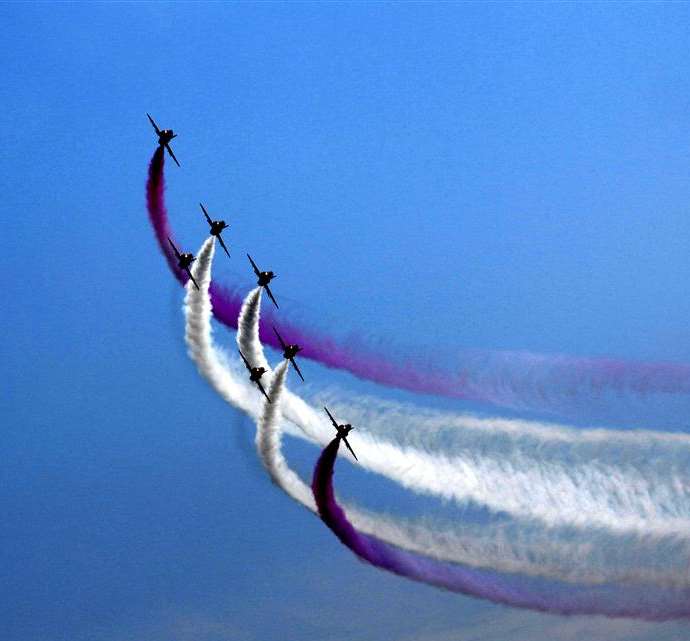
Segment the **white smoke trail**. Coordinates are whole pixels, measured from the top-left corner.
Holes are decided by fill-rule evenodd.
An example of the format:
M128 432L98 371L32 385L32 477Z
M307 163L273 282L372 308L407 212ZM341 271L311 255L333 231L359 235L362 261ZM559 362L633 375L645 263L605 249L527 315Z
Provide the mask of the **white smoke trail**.
M598 527L622 534L690 536L690 484L686 476L690 466L690 437L646 432L629 433L610 430L572 430L517 421L486 419L429 411L370 398L357 400L348 397L347 404L333 403L339 414L363 429L353 436L362 466L383 475L414 491L464 503L474 502L496 512L505 512L520 518L531 517L551 526ZM332 436L327 419L299 397L286 390L282 407L284 416L317 443L326 444ZM265 362L258 334L260 297L253 291L243 304L237 340L242 350Z
M242 337L253 336L258 332L261 298L263 289L262 287L257 287L249 293L243 302L238 319L237 345L247 358L252 365L256 367L263 367L270 372L271 368L266 358L259 340L247 340Z
M254 416L258 415L258 401L245 392L246 384L242 385L230 372L223 360L220 352L214 345L211 321L211 304L208 292L211 276L210 270L215 250L215 239L212 235L204 243L199 251L193 269L195 278L199 285L199 290L187 282L185 301L185 315L186 319L185 336L190 357L196 363L200 373L227 402L238 407Z
M438 522L417 523L382 517L348 506L348 517L358 530L408 550L441 560L497 570L553 578L577 583L642 582L684 589L690 582L688 569L675 563L674 559L688 558L690 550L687 545L676 541L656 542L647 549L632 537L616 537L608 533L587 532L587 538L578 540L575 532L531 527L519 523L515 527L493 524L463 524L461 533L454 531L452 526L439 527ZM273 403L264 402L263 411L258 423L257 448L261 459L273 481L294 499L314 512L315 508L310 489L288 465L281 450L281 412L279 406L288 390L284 388L288 364L284 361L276 370L268 390Z
M419 525L404 524L360 513L349 515L359 529L411 550L476 566L577 580L598 581L644 579L688 585L688 568L658 566L656 562L634 564L626 557L635 553L629 545L630 554L608 554L605 547L593 546L591 542L572 543L572 533L565 532L561 541L552 539L552 532L531 527L513 532L501 525L463 526L462 535L449 529L445 532L432 532ZM210 326L211 310L207 292L213 248L213 242L208 240L200 252L195 275L200 283L201 292L188 287L186 308L187 324L187 339L192 357L203 374L228 402L257 417L259 396L257 391L238 381L231 370L224 370L222 357L213 345ZM313 510L310 490L293 472L289 483L280 483L286 476L275 473L274 478L292 496ZM305 409L313 415L309 419L313 433L316 413L302 401L287 392L286 399L291 406L286 413L299 422L304 416ZM243 330L239 342L244 350L255 355L256 346L244 344L248 334ZM426 456L434 465L438 465L439 458L414 449L414 457ZM322 420L317 433L321 442L330 438L329 429L323 430ZM262 422L263 436L270 441L270 420ZM259 295L252 292L247 302L254 301L258 308L253 322L258 321ZM282 458L279 447L267 448L263 451ZM396 448L388 442L377 446L385 452ZM511 483L504 470L498 472L505 483ZM680 555L665 558L689 558L685 548ZM533 435L543 437L542 430L536 429ZM289 470L283 458L282 471ZM487 473L495 473L489 465ZM512 430L504 426L504 433Z
M230 359L215 343L213 337L212 308L208 291L211 278L211 267L215 250L215 239L212 235L204 243L198 252L197 259L192 268L195 279L199 285L199 291L188 281L186 288L184 308L185 318L185 337L189 355L195 363L200 373L223 399L231 405L243 411L256 420L260 415L262 398L258 389L246 379L244 367L235 359ZM262 351L260 355L252 354L252 358L263 364L269 372L266 376L266 381L271 379L270 369ZM293 426L288 426L288 432L294 434L302 434Z
M283 361L276 369L267 391L271 402L264 401L262 411L257 423L256 443L259 456L274 483L280 487L295 500L314 512L316 508L311 490L288 465L282 454L282 432L279 427L282 418L281 405L288 365L288 361Z

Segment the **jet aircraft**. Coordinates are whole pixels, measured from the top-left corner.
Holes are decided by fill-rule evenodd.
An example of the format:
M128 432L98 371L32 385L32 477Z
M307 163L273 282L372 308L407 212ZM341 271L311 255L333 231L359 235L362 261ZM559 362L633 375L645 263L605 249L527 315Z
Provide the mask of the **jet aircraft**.
M297 373L303 382L305 381L299 368L294 359L297 354L302 348L296 344L287 344L285 343L275 327L273 325L273 330L277 337L283 350L283 357L291 362Z
M263 367L252 367L244 355L241 350L238 350L245 365L250 374L250 381L254 382L268 401L270 403L271 401L260 381L261 377L265 374L267 370Z
M354 429L352 425L349 424L339 425L326 407L324 407L325 412L327 413L333 425L337 431L337 438L342 439L345 444L352 454L356 461L358 456L356 456L347 439L347 436L352 429Z
M247 254L249 260L258 279L257 284L265 289L268 295L278 309L278 305L270 289L269 284L271 280L277 276L271 271L260 271L255 263L249 254Z
M189 277L194 284L197 290L199 290L199 287L192 274L190 270L190 266L196 259L192 253L180 253L170 238L168 236L168 240L173 250L178 261L178 267L181 269L186 271Z
M179 162L176 158L169 144L172 139L177 136L171 129L160 130L150 115L147 112L147 116L158 136L158 144L166 149L171 157L178 166L180 166Z
M203 204L199 203L201 208L208 223L210 227L210 234L216 237L220 243L228 257L230 256L229 252L221 236L221 232L230 226L223 220L213 221L208 214Z

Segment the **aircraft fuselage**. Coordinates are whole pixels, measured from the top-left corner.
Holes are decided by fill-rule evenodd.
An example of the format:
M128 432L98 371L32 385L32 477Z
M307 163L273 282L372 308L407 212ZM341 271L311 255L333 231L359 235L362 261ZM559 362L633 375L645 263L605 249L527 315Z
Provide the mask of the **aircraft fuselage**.
M284 348L283 357L287 359L290 359L297 355L298 352L302 349L299 345L293 344L289 344Z
M178 260L178 267L181 269L185 269L189 267L195 260L194 256L190 253L182 253Z
M165 145L169 143L177 135L172 131L174 130L166 129L160 131L159 136L159 141L158 141L160 145Z
M271 271L264 271L259 273L259 277L257 282L259 286L267 286L274 277L274 273Z
M211 228L210 234L216 236L220 235L220 234L228 225L223 221L213 221L210 226Z
M348 435L352 428L353 427L349 424L345 424L347 425L338 425L337 427L338 435L344 437Z
M258 382L266 371L264 367L255 367L251 368L250 375L250 380L254 382Z

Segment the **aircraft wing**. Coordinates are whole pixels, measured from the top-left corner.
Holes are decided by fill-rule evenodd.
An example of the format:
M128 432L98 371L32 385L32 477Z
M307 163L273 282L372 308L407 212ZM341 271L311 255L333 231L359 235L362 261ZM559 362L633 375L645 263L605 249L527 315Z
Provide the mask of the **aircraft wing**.
M168 152L172 158L175 163L180 167L180 163L179 162L176 158L169 144L166 144L165 146Z
M282 338L275 327L276 326L272 326L275 333L279 341L282 348L283 349L287 348L286 347L286 345L284 342Z
M241 351L242 350L238 350L245 365L247 369L247 370L251 372L251 367L249 363L244 355Z
M268 295L277 308L279 308L279 307L268 285L265 285L264 288L266 291Z
M230 256L229 252L220 234L217 237L219 242L227 255L228 255L229 258Z
M156 134L160 135L160 131L156 124L150 115L148 113L146 114L155 131L156 131Z
M256 383L258 387L269 403L271 403L271 401L265 390L260 381L256 381Z
M180 254L178 250L170 238L168 236L168 240L174 252L176 257L179 259L181 255Z
M352 454L356 461L357 460L358 462L358 459L345 436L343 436L342 439L349 450Z
M327 408L328 407L324 407L325 412L327 413L332 423L336 428L337 429L338 428L338 424L337 423Z
M203 204L199 203L202 210L205 216L205 217L209 224L210 226L212 223L212 221L207 212Z
M260 274L260 272L258 268L249 254L247 254L249 260L251 264L256 275L259 276Z
M187 270L185 270L189 276L190 279L194 284L197 290L199 290L199 287L191 272L192 271L188 268L185 269Z
M302 374L294 358L291 358L290 361L299 376L304 383L304 379Z

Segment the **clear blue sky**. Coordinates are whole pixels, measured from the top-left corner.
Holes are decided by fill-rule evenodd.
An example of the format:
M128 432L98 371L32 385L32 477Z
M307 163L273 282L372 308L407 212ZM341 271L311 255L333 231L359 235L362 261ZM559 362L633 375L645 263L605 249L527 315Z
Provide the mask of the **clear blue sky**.
M262 4L1 4L0 167L4 228L0 504L0 637L5 641L205 641L248 640L523 641L545 639L687 640L689 628L551 617L507 609L404 582L358 564L314 518L292 504L267 481L252 452L253 425L208 390L184 352L181 291L171 278L153 240L144 208L144 175L155 141L144 112L180 133L174 148L183 168L168 166L168 206L181 243L195 252L207 231L196 207L200 199L233 225L227 238L238 254L220 268L220 278L249 287L253 281L240 256L246 249L281 275L277 292L313 323L390 338L397 343L690 361L689 236L690 6L670 3Z

